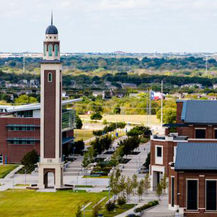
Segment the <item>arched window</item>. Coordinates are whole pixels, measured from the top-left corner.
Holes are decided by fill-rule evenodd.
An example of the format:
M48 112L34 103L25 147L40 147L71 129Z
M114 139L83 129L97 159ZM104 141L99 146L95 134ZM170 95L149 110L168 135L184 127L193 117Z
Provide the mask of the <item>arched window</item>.
M52 73L48 73L48 82L52 82Z
M54 48L56 58L58 56L59 48L58 50L58 45L56 44Z
M44 56L46 56L47 50L46 51L47 47L45 43L44 46Z
M49 56L52 56L53 46L51 44L48 46L48 50Z

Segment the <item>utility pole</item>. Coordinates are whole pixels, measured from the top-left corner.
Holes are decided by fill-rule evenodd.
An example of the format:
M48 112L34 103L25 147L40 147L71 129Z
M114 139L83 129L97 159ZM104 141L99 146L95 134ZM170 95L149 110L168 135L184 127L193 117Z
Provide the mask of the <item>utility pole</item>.
M161 82L161 127L163 127L163 79Z
M23 73L25 73L25 54L23 54Z
M208 74L208 56L206 56L206 70L205 73L207 77Z

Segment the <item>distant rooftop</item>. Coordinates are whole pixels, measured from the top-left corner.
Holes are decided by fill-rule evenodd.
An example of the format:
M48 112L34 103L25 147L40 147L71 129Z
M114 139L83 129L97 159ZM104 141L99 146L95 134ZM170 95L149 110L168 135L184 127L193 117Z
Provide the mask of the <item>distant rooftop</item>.
M217 170L217 154L216 156L217 150L217 143L178 143L176 155L175 166L175 170Z
M21 111L36 110L40 110L41 106L40 102L35 104L31 104L18 106L4 105L0 105L0 109L3 109L10 113ZM62 105L65 105L81 101L83 99L78 98L80 99L76 99L64 100L62 101Z
M181 119L185 122L183 123L202 124L217 124L217 101L213 100L177 100L177 102L183 102L183 106L182 110Z

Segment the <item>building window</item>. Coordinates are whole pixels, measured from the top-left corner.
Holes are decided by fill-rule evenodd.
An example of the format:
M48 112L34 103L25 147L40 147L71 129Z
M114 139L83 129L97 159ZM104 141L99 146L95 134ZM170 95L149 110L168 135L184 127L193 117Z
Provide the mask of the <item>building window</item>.
M216 192L217 194L216 189L216 180L206 180L206 210L216 210Z
M206 138L206 130L204 129L196 129L195 132L196 138L201 138L202 139Z
M162 157L162 147L157 147L157 157Z
M215 139L217 139L217 129L215 129Z
M48 73L48 82L52 82L52 73Z
M163 146L156 145L155 148L155 164L163 164Z
M58 57L59 49L58 50L58 45L55 45L54 49L55 51L55 56Z
M198 208L198 180L187 180L187 210L197 210Z
M11 138L13 139L8 139L8 142L13 145L35 145L35 139L33 138Z
M171 177L171 206L174 207L174 203L175 193L175 178L173 177Z
M31 110L27 111L21 111L17 113L17 116L20 117L33 117L33 111Z
M50 43L48 47L48 52L49 56L52 56L53 48L53 47Z
M0 164L3 164L3 157L4 156L0 155Z

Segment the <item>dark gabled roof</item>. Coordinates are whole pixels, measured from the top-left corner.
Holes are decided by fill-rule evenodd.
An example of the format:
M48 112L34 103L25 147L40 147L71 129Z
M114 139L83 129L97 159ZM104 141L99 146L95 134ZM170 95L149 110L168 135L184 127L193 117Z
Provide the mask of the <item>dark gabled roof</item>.
M217 143L178 143L178 148L177 146L175 165L175 170L217 170Z
M202 124L217 124L217 101L211 100L189 100L187 101L183 101L183 106L182 110L181 119L185 122L183 123Z

